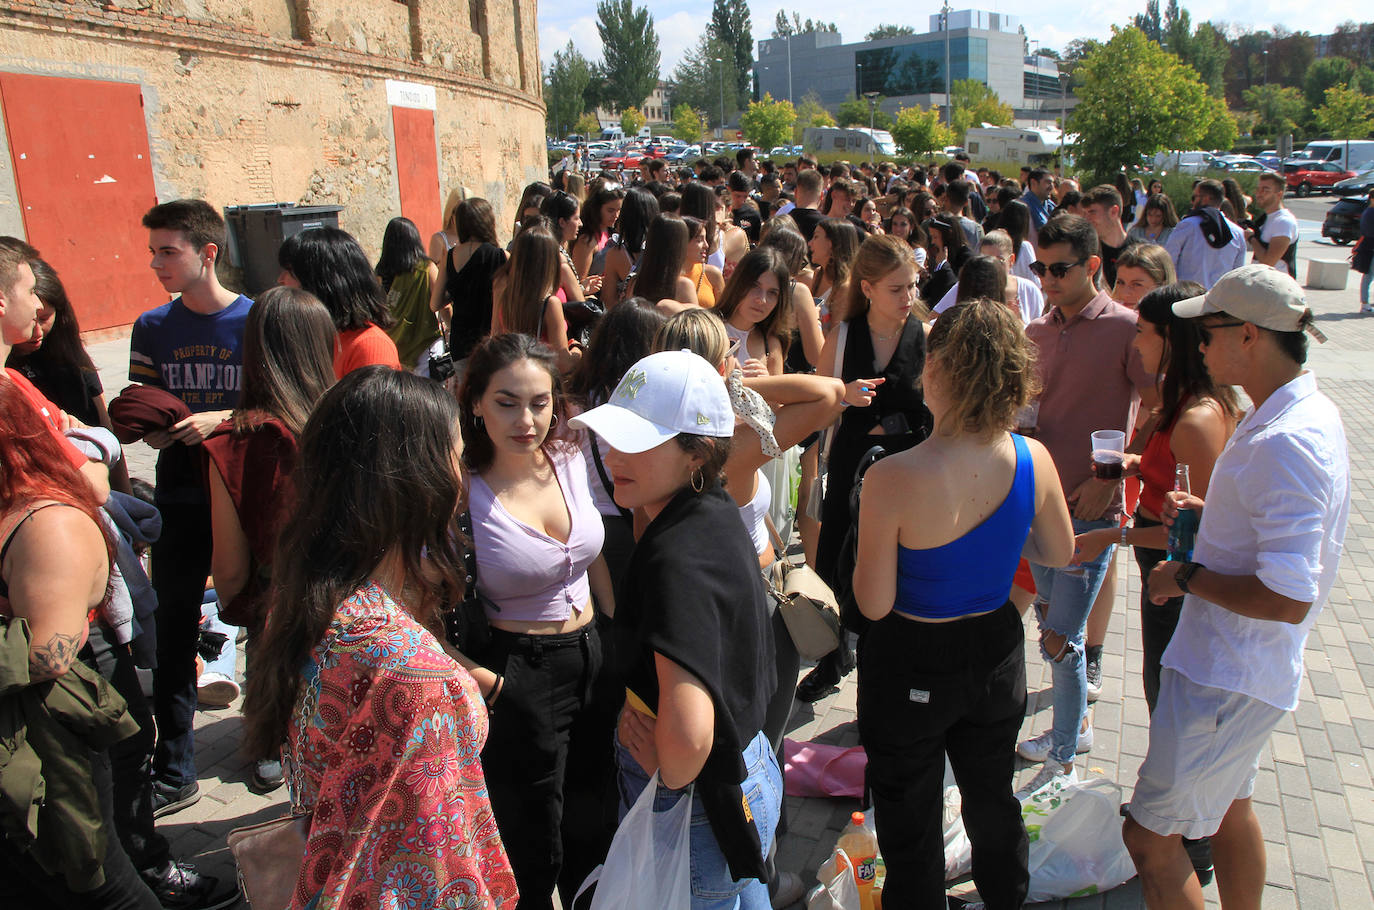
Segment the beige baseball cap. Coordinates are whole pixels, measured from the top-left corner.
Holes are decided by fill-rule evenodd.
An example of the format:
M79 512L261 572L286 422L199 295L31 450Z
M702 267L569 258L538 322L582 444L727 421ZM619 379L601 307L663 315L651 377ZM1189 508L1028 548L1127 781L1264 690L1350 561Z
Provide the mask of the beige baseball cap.
M1225 313L1239 319L1276 332L1308 331L1321 343L1326 337L1315 327L1301 287L1294 278L1268 265L1251 263L1227 272L1205 294L1176 302L1172 308L1175 315L1189 319L1217 313Z

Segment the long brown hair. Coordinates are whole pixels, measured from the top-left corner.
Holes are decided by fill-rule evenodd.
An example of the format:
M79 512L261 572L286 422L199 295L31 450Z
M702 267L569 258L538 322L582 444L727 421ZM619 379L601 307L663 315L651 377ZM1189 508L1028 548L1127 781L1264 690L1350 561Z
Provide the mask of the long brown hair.
M252 429L254 413L265 413L280 420L295 436L299 436L316 404L334 381L333 355L338 336L329 312L313 294L302 289L275 286L262 294L250 309L245 326L243 383L240 404L234 414L234 426L239 432Z
M876 282L897 268L908 264L915 266L914 252L903 239L890 234L870 236L863 242L853 262L849 277L847 304L844 311L846 322L853 321L866 315L870 307L869 301L862 288L862 281ZM912 314L924 319L926 310L918 299L914 304Z
M462 488L455 459L458 413L456 401L438 384L411 374L376 365L354 370L327 392L301 433L297 481L298 504L278 539L272 605L261 640L261 661L249 677L244 712L244 751L253 758L276 758L285 739L302 681L302 668L327 631L340 604L371 580L384 558L396 557L405 576L404 591L391 592L421 624L436 630L440 605L461 600L465 575L455 523Z
M543 368L550 375L552 395L551 410L557 419L541 445L547 454L567 440L567 427L566 396L554 353L550 348L529 335L521 333L506 333L488 337L471 351L465 375L457 395L461 412L460 427L464 445L463 464L472 474L483 474L495 459L495 447L482 419L476 416L475 404L482 398L496 373L517 362L528 360Z
M538 338L542 333L544 309L548 298L556 289L561 261L558 242L546 218L540 217L528 221L513 242L510 259L502 269L505 282L502 294L496 304L499 323L505 331L522 333Z
M686 223L678 216L660 214L650 223L643 252L637 269L632 292L654 302L675 296L677 280L683 275L681 270L690 239L690 231Z
M832 246L829 263L819 272L830 280L832 289L845 283L850 273L851 267L860 245L861 239L856 228L847 219L827 218L817 223L817 229L822 230Z
M763 320L752 327L757 329L765 336L778 338L786 352L790 339L792 308L792 279L786 260L780 251L770 246L763 246L753 249L743 257L731 275L714 310L726 323L764 273L772 273L779 286L777 304Z

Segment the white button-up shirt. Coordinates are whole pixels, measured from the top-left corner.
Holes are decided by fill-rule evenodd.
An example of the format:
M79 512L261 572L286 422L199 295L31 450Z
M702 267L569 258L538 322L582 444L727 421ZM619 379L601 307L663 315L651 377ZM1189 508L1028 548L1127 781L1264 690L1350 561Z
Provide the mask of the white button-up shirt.
M1162 666L1178 671L1197 684L1241 693L1286 711L1297 707L1305 642L1334 581L1343 545L1350 502L1347 442L1337 407L1318 390L1314 374L1305 372L1270 395L1257 410L1249 410L1214 465L1194 550L1194 561L1225 575L1255 575L1270 591L1312 605L1303 622L1296 624L1243 617L1192 594L1186 595L1178 626L1162 659Z
M1183 218L1173 230L1164 245L1174 261L1179 281L1195 281L1209 289L1226 273L1245 264L1247 246L1241 228L1223 216L1231 232L1231 242L1220 248L1212 247L1202 232L1200 216L1190 215Z

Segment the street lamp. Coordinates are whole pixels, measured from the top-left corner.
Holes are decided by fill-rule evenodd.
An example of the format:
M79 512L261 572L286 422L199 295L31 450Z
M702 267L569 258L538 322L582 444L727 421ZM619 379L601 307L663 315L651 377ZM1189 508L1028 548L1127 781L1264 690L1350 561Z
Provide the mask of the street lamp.
M872 139L872 134L875 127L875 114L876 104L880 94L876 91L869 91L864 93L864 97L868 100L870 107L870 139Z
M724 91L724 76L723 59L718 57L714 60L720 69L720 137L723 141L725 137L725 114Z
M792 66L792 52L791 48L792 38L792 33L790 28L786 37L787 45L788 75L788 102L795 104L793 97Z
M946 125L952 128L952 115L950 57L950 36L948 15L952 11L947 0L945 1L941 9L941 16L942 24L945 35L945 71Z

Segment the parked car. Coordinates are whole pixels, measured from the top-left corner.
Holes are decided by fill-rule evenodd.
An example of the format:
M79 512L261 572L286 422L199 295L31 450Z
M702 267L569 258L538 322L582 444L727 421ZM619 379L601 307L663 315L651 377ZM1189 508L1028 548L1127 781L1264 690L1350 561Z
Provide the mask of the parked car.
M614 168L622 166L627 169L637 168L643 158L649 157L641 147L629 147L608 155L601 159L601 167L606 168Z
M1272 170L1277 170L1281 164L1281 160L1276 150L1265 150L1254 157L1266 166Z
M1243 155L1218 156L1216 160L1222 165L1221 170L1233 173L1260 173L1272 170L1272 168L1257 158Z
M1333 185L1332 192L1339 196L1366 196L1371 188L1374 188L1374 166L1357 173L1354 177L1340 181Z
M1301 197L1309 196L1314 192L1329 192L1335 183L1355 176L1354 172L1346 170L1339 165L1321 162L1301 164L1290 171L1285 166L1285 176L1288 187Z
M702 156L702 151L700 145L688 145L670 152L664 159L671 163L678 164L697 161L696 160Z
M1347 197L1338 200L1331 205L1324 220L1322 228L1322 236L1331 238L1338 245L1345 245L1358 240L1360 236L1359 223L1366 206L1366 199L1359 197Z

